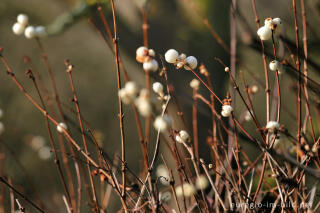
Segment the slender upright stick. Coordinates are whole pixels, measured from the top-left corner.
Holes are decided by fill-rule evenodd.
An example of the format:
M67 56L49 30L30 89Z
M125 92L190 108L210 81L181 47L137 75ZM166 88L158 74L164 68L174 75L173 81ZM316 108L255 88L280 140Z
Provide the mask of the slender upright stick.
M123 123L123 116L124 118L122 104L120 96L118 96L119 110L120 129L121 137L121 148L122 154L121 152L122 170L122 185L123 187L122 196L125 202L126 198L126 176L125 172L126 168L125 163L126 165L125 152L125 139ZM120 71L119 62L119 55L118 50L119 52L118 41L118 37L116 19L115 11L114 2L113 0L110 0L112 8L113 19L114 29L114 36L113 40L115 56L116 61L117 77L118 87L118 91L120 91L121 87ZM127 209L124 210L127 212Z
M308 39L307 34L307 22L306 17L305 2L304 0L300 0L302 17L303 35L303 39L304 59L304 66L303 64L304 70L304 77L305 75L303 87L305 99L306 101L305 108L306 106L306 117L308 117L311 130L311 132L314 144L316 141L315 134L312 122L312 119L310 109L309 99L307 86L308 84L308 66L307 62L308 58L308 47L307 43Z
M147 21L147 1L142 7L141 11L142 15L142 19L143 41L145 47L147 48L149 47L148 30L149 27ZM151 119L151 115L150 115L146 117L145 124L145 140L144 138L145 147L148 149L145 151L148 151L149 144L150 138ZM148 70L144 70L145 75L146 87L150 94L151 92L151 87L150 82L151 84L150 77L150 71ZM145 160L144 160L145 162L147 161ZM145 152L144 150L143 152ZM146 167L145 169L147 169Z
M230 67L231 75L233 75L236 79L236 47L237 43L236 32L236 19L235 15L236 5L237 0L232 0L232 2L230 5ZM233 135L228 135L228 158L230 162L231 160L233 155L232 151L234 147L234 145L235 139ZM229 87L229 92L232 100L231 105L234 109L235 107L235 102L236 98L235 93L235 89L231 84ZM229 125L232 130L234 127L234 123L232 117L230 116L228 120Z
M199 150L198 133L197 110L197 90L195 89L193 89L193 97L192 114L192 118L193 136L193 147L196 159L199 159Z
M67 68L67 72L68 74L71 87L73 95L73 101L75 104L78 118L81 132L83 144L84 144L85 150L86 153L89 154L85 135L84 130L84 126L82 120L78 98L76 93L74 84L73 80L72 75L73 66L67 61L66 60L65 64ZM95 208L96 212L99 212L99 206L97 198L96 193L94 182L91 174L90 163L88 159L87 162L87 166L90 183L90 185L92 193L92 199L95 205Z
M297 142L298 140L297 146L297 150L298 148L298 147L301 143L301 86L302 80L301 76L299 51L299 33L297 17L296 5L296 1L294 0L292 0L293 13L294 17L295 30L296 40L296 69L298 72L298 82L297 101L297 128L298 126L297 135ZM299 158L298 151L297 153L297 159Z

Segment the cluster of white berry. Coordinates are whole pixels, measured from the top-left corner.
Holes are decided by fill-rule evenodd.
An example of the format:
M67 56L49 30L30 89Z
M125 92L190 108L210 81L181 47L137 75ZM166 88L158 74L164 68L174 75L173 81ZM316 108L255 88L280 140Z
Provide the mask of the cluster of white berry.
M182 130L175 136L175 140L179 143L182 143L183 144L189 141L190 139L190 137L187 131L183 130Z
M143 69L146 71L150 71L154 72L158 70L159 66L157 61L154 59L155 55L155 51L152 49L148 49L147 47L141 46L136 51L136 59L139 63L143 63Z
M268 40L272 37L272 33L279 29L280 28L282 23L280 18L267 18L266 20L265 18L264 26L263 26L258 29L257 33L261 40Z
M152 114L152 106L150 102L150 95L148 90L144 88L140 90L139 89L136 83L132 81L128 81L125 85L119 92L119 96L124 104L130 104L134 103L136 105L139 112L142 116L146 117Z
M141 115L145 117L149 116L152 114L153 110L152 104L150 99L150 95L148 90L144 88L139 91L138 87L136 83L132 81L130 81L125 84L124 88L120 89L119 94L119 96L124 104L129 104L134 103L136 106L140 114ZM172 124L172 120L170 116L165 114L164 116L159 115L155 118L154 125L155 129L161 131L159 132L164 132L169 128L170 128ZM159 82L155 82L152 87L154 92L159 95L159 99L163 100L167 100L169 96L164 94L164 89L163 85Z
M138 87L136 83L132 81L128 81L123 88L121 88L119 92L119 96L124 104L129 104L133 102L137 96L139 92L139 91Z
M50 147L49 148L46 144L45 138L41 136L35 136L31 139L31 143L30 144L32 149L38 152L38 155L40 159L44 160L48 160L52 155Z
M248 122L252 120L252 118L251 113L253 112L249 113L251 112L247 110L247 111L244 112L244 120Z
M196 58L193 56L188 56L187 58L186 54L183 53L179 55L179 53L174 49L169 49L165 54L165 60L169 63L170 63L174 64L177 69L181 69L183 67L187 70L194 69L196 68L198 63Z
M4 124L0 121L0 135L3 134L3 133L5 129ZM0 119L3 117L3 112L1 108L0 111Z
M183 183L185 184L176 187L175 190L176 194L178 197L182 197L184 195L186 197L190 197L196 193L196 189L193 184L187 183Z
M207 188L209 184L206 176L202 175L200 175L196 180L195 185L194 185L191 183L184 183L184 184L179 186L175 188L176 194L179 198L180 197L184 195L186 197L190 197L195 194L197 190L203 190ZM183 191L182 189L183 187Z
M221 116L222 115L224 117L229 117L231 115L233 111L233 107L229 104L226 104L222 106Z
M17 17L17 22L13 25L12 29L14 34L19 35L24 34L26 38L31 39L37 37L43 37L47 35L46 30L44 26L28 26L29 20L28 16L24 14L19 14Z

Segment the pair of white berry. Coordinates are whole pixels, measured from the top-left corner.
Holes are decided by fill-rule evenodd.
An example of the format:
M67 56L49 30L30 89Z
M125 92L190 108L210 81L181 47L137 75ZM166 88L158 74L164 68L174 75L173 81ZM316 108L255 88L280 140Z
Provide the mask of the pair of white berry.
M28 20L29 20L27 15L23 14L21 14L17 16L17 22L13 25L12 29L13 31L16 35L20 35L24 33L25 32L25 28L26 28L28 24Z
M141 46L136 51L136 58L138 62L143 63L143 69L147 71L151 71L153 72L157 71L159 67L158 62L154 59L155 55L155 51L152 49L148 49L147 47Z
M132 81L128 81L125 85L124 88L120 89L119 94L118 94L124 104L129 104L133 103L136 105L139 112L142 116L146 117L152 114L152 107L150 101L149 95L149 91L146 89L141 89L141 91L139 91L139 89L136 83Z
M260 27L257 32L257 33L261 40L268 40L272 37L272 33L276 31L275 30L280 28L282 23L281 19L279 18L266 18L264 24L265 22L264 26Z
M136 97L139 91L138 92L138 87L136 83L132 81L128 81L125 85L124 88L120 89L119 94L120 99L121 97L122 102L126 104L130 104Z
M175 138L178 143L185 143L189 141L190 137L187 131L183 130L181 130L176 136Z
M165 60L169 63L175 64L175 66L179 69L183 67L187 70L194 69L196 68L198 63L196 58L193 56L188 56L188 57L183 53L179 55L179 53L174 49L169 49L165 54Z
M232 114L233 110L233 107L231 105L227 104L223 105L222 108L221 115L224 117L228 117Z
M35 37L42 37L46 35L46 30L44 26L28 26L29 19L27 15L23 14L19 14L17 17L17 22L13 25L12 29L14 34L19 35L24 34L26 38L31 39Z

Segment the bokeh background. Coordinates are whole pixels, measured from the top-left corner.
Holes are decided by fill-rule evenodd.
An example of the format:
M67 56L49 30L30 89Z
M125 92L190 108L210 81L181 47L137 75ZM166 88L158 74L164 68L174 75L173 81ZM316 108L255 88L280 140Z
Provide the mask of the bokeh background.
M73 75L82 113L94 129L105 152L112 157L120 150L120 134L117 115L118 111L115 66L114 57L93 26L88 20L90 18L103 30L102 23L98 15L94 0L82 1L78 0L0 0L0 44L4 49L4 54L15 72L17 77L23 84L28 92L37 97L31 82L25 75L25 70L30 67L22 60L24 56L29 56L51 92L51 85L36 41L27 39L23 36L17 36L12 33L12 27L18 14L23 13L28 15L31 24L47 26L51 34L42 41L52 67L61 100L66 106L74 107L70 101L72 94L65 69L64 60L69 59L74 66ZM48 210L55 212L66 212L61 197L63 190L59 182L53 158L43 159L32 146L39 138L49 145L48 137L43 116L31 105L6 74L4 66L0 65L0 107L4 113L2 120L6 130L1 136L1 175L11 178L14 185L33 200L37 197L27 178L31 180ZM149 0L147 8L149 31L149 46L155 50L157 54L163 55L167 49L173 48L188 55L196 56L199 62L205 64L211 75L215 91L220 97L224 97L229 86L226 75L221 67L213 58L218 57L228 65L231 57L217 42L189 2L193 2L201 15L207 18L215 30L229 47L230 40L230 9L231 1L207 0ZM237 72L242 70L249 85L257 84L260 90L254 99L259 119L263 120L265 116L263 88L254 81L252 74L263 82L263 67L260 51L257 47L256 24L250 1L237 0L238 13L236 22L237 38L237 58L247 67L237 66ZM130 77L143 87L145 81L142 66L135 61L135 50L143 44L141 6L146 2L142 0L116 0L116 4L119 27L120 49L123 61ZM284 26L280 34L294 42L294 30L291 1L275 1L256 1L259 15L261 20L267 17L281 17ZM173 85L188 124L185 128L191 129L192 92L189 83L193 76L189 73L176 70L167 63L169 82ZM128 166L137 172L141 167L142 159L131 107L125 107L125 119L128 153ZM319 0L307 1L310 47L309 51L311 59L317 61L319 42L318 38L319 10ZM286 106L290 112L283 112L282 122L288 129L295 128L295 120L289 113L295 114L295 97L289 91L293 84L290 75L283 75L281 81ZM199 109L200 153L202 157L209 158L205 140L211 123L210 110L200 104ZM2 185L0 201L5 204L5 212L9 212L9 191ZM112 18L109 1L102 1L101 3L110 26L112 26ZM279 55L285 57L289 55L284 43L279 44ZM62 25L72 13L79 13L66 26ZM319 79L319 72L311 68L310 78ZM239 104L235 112L240 116L244 109L243 105ZM110 212L115 212L114 208L117 204L117 198L110 198L115 200L110 208ZM80 139L77 129L70 127L76 139ZM65 113L76 122L76 116L65 109ZM252 157L256 156L255 148L245 144L252 153ZM245 125L256 135L253 124ZM84 202L82 211L86 212L89 208ZM208 97L208 92L203 88L202 93ZM272 74L271 89L275 78ZM153 79L160 78L154 73ZM151 138L154 143L154 130ZM319 126L315 124L319 135Z

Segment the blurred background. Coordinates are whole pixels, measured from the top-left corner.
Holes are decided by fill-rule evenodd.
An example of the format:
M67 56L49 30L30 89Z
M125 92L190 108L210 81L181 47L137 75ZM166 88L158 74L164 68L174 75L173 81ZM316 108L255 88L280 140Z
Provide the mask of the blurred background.
M37 95L31 81L26 77L25 70L31 67L22 59L28 55L36 69L41 75L46 86L52 93L51 84L38 45L34 39L27 39L23 36L13 35L12 28L18 14L23 13L28 15L30 24L46 26L50 35L41 40L53 71L61 101L65 107L64 111L72 121L78 122L76 116L67 109L74 107L70 100L72 94L64 62L67 58L75 66L73 74L82 114L94 130L104 151L112 158L120 151L120 134L117 115L118 109L115 64L113 55L93 25L89 21L89 17L104 32L103 25L98 13L95 0L0 0L0 44L4 49L4 54L13 70L28 92L38 100ZM211 75L214 90L221 99L225 97L229 84L223 68L214 58L218 57L228 65L230 64L230 55L220 46L195 10L196 7L199 14L207 19L226 45L230 47L230 15L231 1L213 0L164 0L160 1L150 0L115 0L118 21L120 51L123 62L130 77L144 88L145 79L142 67L135 59L135 50L143 44L141 7L146 3L147 20L149 27L149 47L155 50L160 63L159 53L162 57L167 50L173 48L188 55L195 55L200 63L204 63ZM49 146L48 135L43 116L28 101L6 74L4 66L0 64L0 108L3 112L2 122L6 128L1 137L1 162L0 171L2 176L10 177L14 186L32 199L37 200L35 190L50 212L66 212L61 196L63 192ZM264 73L260 50L257 41L255 19L250 1L238 0L236 13L237 57L245 66L237 66L237 74L241 69L249 86L258 85L259 91L254 99L258 117L263 122L265 115L263 85L256 82L254 77L264 82ZM294 43L294 25L290 1L257 1L257 10L262 23L266 17L281 17L283 24L281 35ZM169 83L174 86L176 95L183 110L187 125L185 128L191 130L192 89L188 86L193 77L190 72L178 70L167 63ZM125 106L125 130L127 137L128 157L128 166L138 172L142 165L142 159L132 109ZM310 59L317 61L318 57L319 37L319 0L307 1L307 9L310 44ZM289 129L295 129L295 104L294 94L289 93L293 80L289 75L283 75L281 81L285 106L288 111L284 112L281 123ZM206 143L211 123L211 111L204 106L199 104L199 120L200 150L201 156L208 159L209 155ZM1 184L2 195L0 201L5 203L5 212L9 211L10 206L9 191ZM112 17L109 1L100 1L108 22L112 29ZM288 57L290 44L279 41L279 56L283 58ZM310 67L310 77L319 81L319 72L317 62L314 67ZM236 101L235 113L239 116L243 114L244 108L238 97ZM115 212L114 207L118 205L118 198L111 198L110 212ZM77 128L70 126L75 139L81 140ZM245 125L252 134L257 134L252 123ZM244 142L244 146L251 150L253 159L256 155L254 148ZM155 140L155 132L152 128L151 147ZM84 201L83 212L89 211L89 207ZM272 90L275 76L271 75L270 80ZM203 88L201 93L208 97L209 93ZM272 55L271 44L267 43L267 48ZM158 74L153 74L152 79L159 79ZM315 123L318 135L320 127ZM298 11L300 21L300 10L299 6ZM316 95L315 102L319 101ZM88 145L93 149L93 144Z

